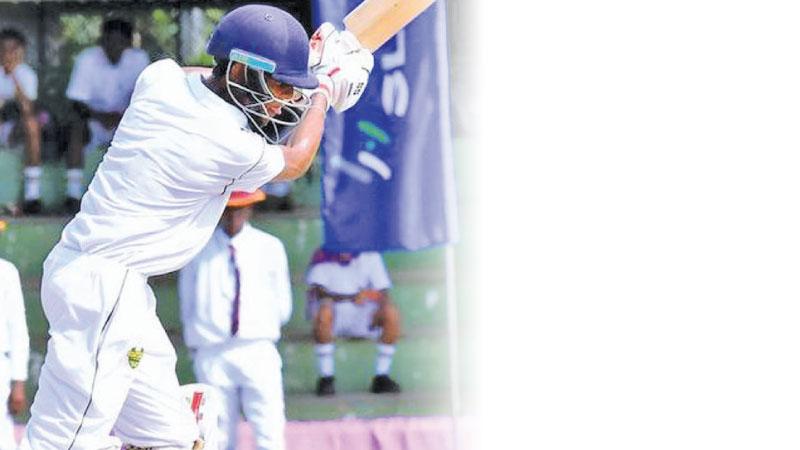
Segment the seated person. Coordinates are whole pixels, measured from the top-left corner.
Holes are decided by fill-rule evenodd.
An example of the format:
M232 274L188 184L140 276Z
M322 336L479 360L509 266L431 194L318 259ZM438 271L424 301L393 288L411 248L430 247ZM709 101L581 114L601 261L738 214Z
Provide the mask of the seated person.
M117 19L110 19L103 24L99 45L85 49L77 56L65 96L72 101L73 116L69 128L69 139L67 151L67 184L65 206L67 212L74 213L79 209L83 188L83 161L85 153L103 145L108 145L125 110L128 106L138 76L149 63L149 57L146 52L140 49L132 48L133 27L128 21Z
M0 73L0 146L14 146L23 141L25 147L24 190L22 209L25 214L35 214L41 212L40 189L41 163L41 131L36 115L34 102L37 98L38 78L33 69L25 62L26 39L22 33L13 29L2 29L0 33L0 62L2 66Z
M392 285L380 254L376 252L348 253L319 249L314 253L306 275L306 282L309 287L307 294L307 317L312 319L319 378L316 393L321 397L335 394L334 377L334 341L335 337L367 338L377 340L377 354L374 377L370 389L374 393L391 393L400 392L400 386L388 376L400 331L400 319L398 310L389 297L388 290Z

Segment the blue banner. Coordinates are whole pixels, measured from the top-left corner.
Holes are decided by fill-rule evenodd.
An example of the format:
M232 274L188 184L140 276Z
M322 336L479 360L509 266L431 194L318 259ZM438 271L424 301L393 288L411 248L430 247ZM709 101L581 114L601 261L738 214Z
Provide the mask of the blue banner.
M360 251L415 250L453 242L456 238L455 196L450 128L448 76L444 2L438 1L374 53L375 65L366 90L358 104L343 114L329 113L321 152L323 164L321 213L323 221L325 248L332 250ZM316 26L327 21L342 29L342 18L362 0L314 0L314 18Z

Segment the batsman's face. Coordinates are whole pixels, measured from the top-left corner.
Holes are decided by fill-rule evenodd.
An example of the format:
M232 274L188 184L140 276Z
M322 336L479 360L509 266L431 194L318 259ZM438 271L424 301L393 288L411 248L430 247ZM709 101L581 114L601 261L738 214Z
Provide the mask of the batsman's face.
M251 105L255 104L259 104L265 116L258 119L262 126L266 124L270 119L280 115L284 106L298 99L302 94L292 86L281 82L260 72L254 71L247 71L248 76L244 83L252 93Z
M275 99L285 102L290 102L298 100L300 93L291 85L278 81L271 77L267 77L266 82L268 89Z
M291 85L278 81L266 73L238 62L229 62L226 74L226 85L230 96L234 104L240 108L249 119L252 127L264 137L269 143L274 144L279 142L289 134L291 129L299 124L305 111L310 104L309 98L300 90Z

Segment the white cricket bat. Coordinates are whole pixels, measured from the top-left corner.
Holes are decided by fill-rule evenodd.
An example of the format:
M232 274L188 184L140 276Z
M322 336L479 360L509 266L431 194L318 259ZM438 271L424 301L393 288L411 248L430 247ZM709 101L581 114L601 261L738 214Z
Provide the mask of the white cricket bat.
M354 34L362 45L373 53L382 45L432 4L436 0L365 0L344 18L344 23L347 30Z

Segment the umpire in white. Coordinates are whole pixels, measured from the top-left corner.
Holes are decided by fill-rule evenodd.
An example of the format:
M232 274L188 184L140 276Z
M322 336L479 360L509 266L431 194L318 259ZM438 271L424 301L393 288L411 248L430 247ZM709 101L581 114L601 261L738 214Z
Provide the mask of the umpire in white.
M7 261L0 259L0 318L0 400L2 404L0 408L0 450L12 450L17 448L14 438L14 422L11 415L20 414L25 407L25 381L27 377L29 354L29 337L26 323L25 310L19 274L15 266Z
M276 348L281 326L289 320L292 305L290 281L286 251L278 238L250 226L248 220L252 214L252 205L264 199L266 194L259 190L252 194L233 192L216 230L205 247L179 274L179 291L185 343L193 353L195 374L198 381L217 387L225 405L220 416L220 449L235 449L240 407L253 429L258 450L283 450L285 419L280 356Z

